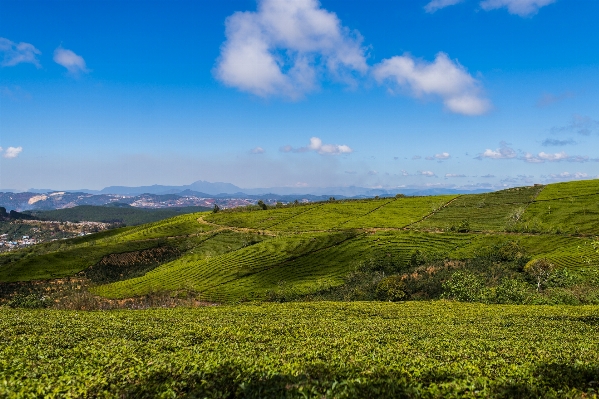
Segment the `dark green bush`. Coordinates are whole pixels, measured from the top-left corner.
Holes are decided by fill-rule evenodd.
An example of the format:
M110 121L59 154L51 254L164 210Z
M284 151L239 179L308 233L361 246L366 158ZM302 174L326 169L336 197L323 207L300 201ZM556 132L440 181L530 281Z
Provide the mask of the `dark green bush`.
M16 294L12 299L8 301L7 305L12 308L21 308L32 309L45 308L51 305L51 301L49 299L42 295L34 293L27 294Z

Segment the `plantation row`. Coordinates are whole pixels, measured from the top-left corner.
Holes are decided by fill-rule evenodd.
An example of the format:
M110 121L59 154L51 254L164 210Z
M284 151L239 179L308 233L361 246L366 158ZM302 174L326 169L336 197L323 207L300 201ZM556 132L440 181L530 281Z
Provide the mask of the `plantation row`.
M137 397L294 398L401 397L441 398L452 397L485 398L593 398L598 394L599 354L597 307L492 306L439 301L435 303L420 302L394 303L314 303L208 307L192 309L96 312L35 311L0 309L0 397L22 398Z
M356 268L360 262L366 261L375 256L391 256L399 268L407 266L417 250L432 259L470 259L488 248L514 239L500 235L491 235L406 232L385 231L372 234L316 233L282 236L217 256L207 256L199 250L189 253L174 261L167 263L140 277L98 287L93 292L106 297L119 298L143 295L158 291L185 289L199 292L204 300L221 302L255 299L263 299L266 293L276 289L281 282L293 287L295 292L309 294L328 287L342 284L344 276ZM599 263L599 255L586 239L558 236L521 236L516 241L529 255L545 257L560 268L576 269Z

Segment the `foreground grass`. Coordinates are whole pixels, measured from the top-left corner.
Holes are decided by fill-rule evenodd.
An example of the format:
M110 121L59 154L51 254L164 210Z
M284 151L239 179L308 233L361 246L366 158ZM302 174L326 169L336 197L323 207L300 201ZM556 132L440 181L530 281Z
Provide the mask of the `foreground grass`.
M599 378L599 307L546 307L461 304L442 302L375 303L300 303L244 305L189 309L93 312L0 309L0 397L365 397L597 397Z

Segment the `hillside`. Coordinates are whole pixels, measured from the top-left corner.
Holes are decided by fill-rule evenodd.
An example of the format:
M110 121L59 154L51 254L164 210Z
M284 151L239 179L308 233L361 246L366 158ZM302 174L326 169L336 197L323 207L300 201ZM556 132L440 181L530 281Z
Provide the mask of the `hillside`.
M211 210L207 207L193 206L188 207L161 209L154 209L138 208L123 204L119 206L113 204L109 206L101 206L85 205L62 209L30 212L32 215L41 220L57 221L64 222L75 222L84 221L110 223L118 223L131 226L154 222L183 214Z
M337 295L358 272L372 276L379 286L388 275L401 276L403 291L412 298L429 297L454 278L457 269L484 280L488 287L480 288L480 295L496 295L505 284L532 284L523 273L524 262L542 258L554 265L559 281L546 283L561 289L574 281L584 285L597 278L599 256L592 242L594 236L599 235L599 179L539 186L515 188L484 194L332 201L262 210L240 209L216 213L207 212L184 215L140 226L124 228L76 239L40 245L0 256L0 281L11 282L77 276L90 278L90 270L120 270L116 278L96 280L91 292L107 298L125 298L159 292L193 293L203 300L222 302L307 295ZM142 258L158 247L170 256L152 258L146 266L117 259ZM351 298L362 298L354 286ZM434 286L418 286L429 280L434 282ZM415 288L403 287L409 281Z

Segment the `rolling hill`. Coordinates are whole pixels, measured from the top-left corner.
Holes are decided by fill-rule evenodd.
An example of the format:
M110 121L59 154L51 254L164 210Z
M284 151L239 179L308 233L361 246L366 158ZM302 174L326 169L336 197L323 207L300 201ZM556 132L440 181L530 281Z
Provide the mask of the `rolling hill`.
M152 264L131 277L125 262L116 263L124 268L122 280L96 284L91 289L95 294L108 298L126 298L157 292L194 292L203 300L221 302L261 299L284 286L300 296L333 289L344 284L347 275L373 259L392 259L395 269L408 273L417 256L462 263L512 242L531 259L546 258L560 270L585 273L598 271L599 255L590 243L593 237L599 234L599 179L539 186L514 188L486 194L403 197L363 200L346 200L286 206L265 210L239 209L215 213L205 212L183 215L144 225L113 230L76 239L52 242L0 256L0 282L13 282L87 275L86 271L107 264L107 259L123 259L162 247L172 256L162 259L152 258Z

